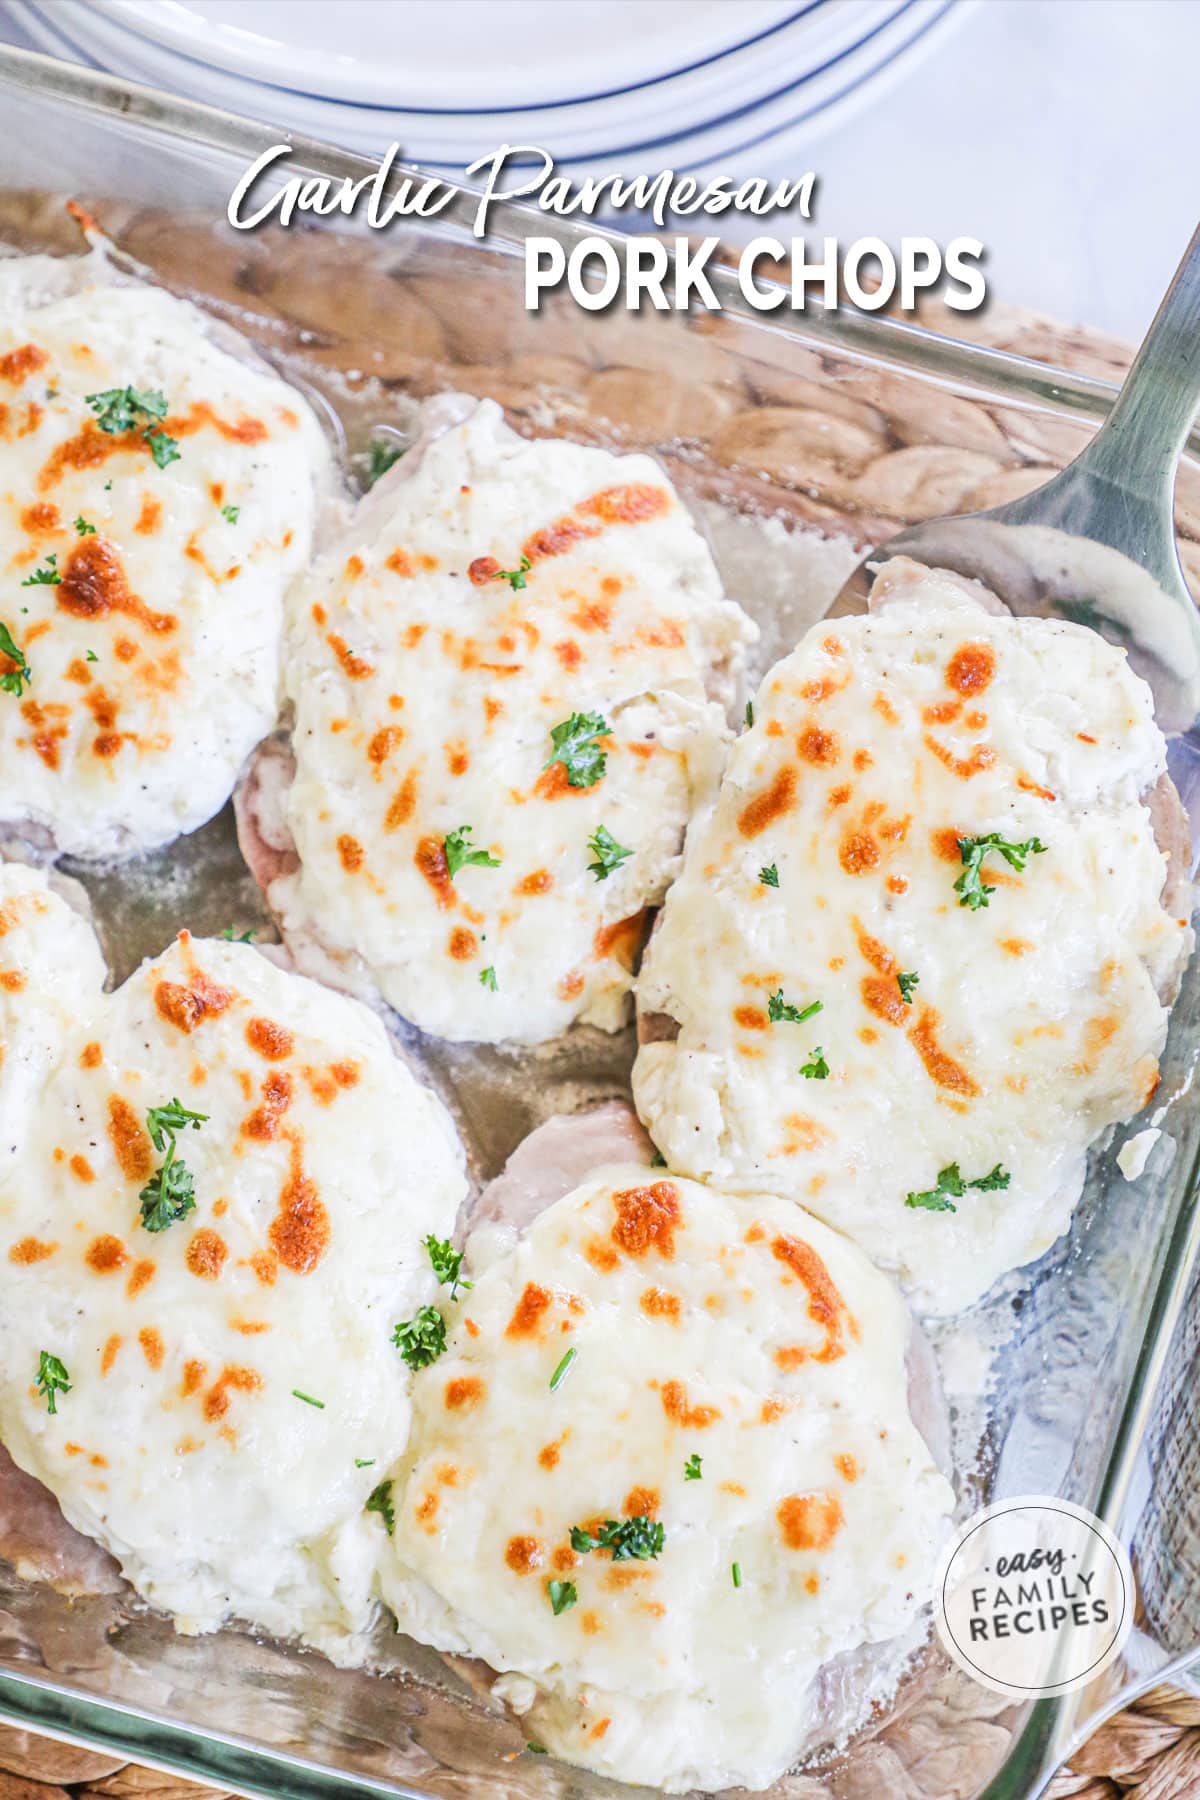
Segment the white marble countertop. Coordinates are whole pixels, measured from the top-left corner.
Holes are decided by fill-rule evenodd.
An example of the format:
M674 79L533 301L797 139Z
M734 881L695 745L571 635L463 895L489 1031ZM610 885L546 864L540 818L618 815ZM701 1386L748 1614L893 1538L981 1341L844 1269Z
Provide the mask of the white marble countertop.
M821 230L847 240L874 233L892 241L909 232L944 240L965 233L987 245L989 285L995 297L1139 339L1200 217L1200 154L1194 97L1200 61L1200 4L1195 0L983 0L955 32L878 101L846 124L812 140L808 162L823 176L816 222Z
M770 146L754 151L754 166L728 173L783 175L815 169L821 180L815 219L807 230L849 241L861 236L976 236L987 246L989 285L994 296L1136 339L1140 336L1200 214L1194 84L1200 64L1200 0L979 0L960 26L851 117L809 133L773 158ZM0 5L0 38L24 41Z

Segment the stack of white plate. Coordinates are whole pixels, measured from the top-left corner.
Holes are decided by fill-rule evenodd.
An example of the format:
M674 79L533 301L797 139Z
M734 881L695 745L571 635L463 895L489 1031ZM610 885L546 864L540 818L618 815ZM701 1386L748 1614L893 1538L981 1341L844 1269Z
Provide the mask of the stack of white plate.
M876 93L961 17L970 0L435 0L55 0L7 0L11 18L39 48L374 156L398 141L407 160L454 173L503 144L545 147L569 174L698 170L742 176L770 170L771 159L807 145L818 122L822 129Z

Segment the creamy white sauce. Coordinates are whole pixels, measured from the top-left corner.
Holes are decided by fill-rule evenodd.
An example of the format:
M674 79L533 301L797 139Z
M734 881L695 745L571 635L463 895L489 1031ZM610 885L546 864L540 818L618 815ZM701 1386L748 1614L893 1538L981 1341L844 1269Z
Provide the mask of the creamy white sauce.
M767 1785L813 1733L824 1737L837 1657L903 1633L926 1594L951 1492L908 1416L906 1312L894 1288L849 1242L788 1202L764 1195L745 1203L632 1162L600 1170L538 1216L454 1308L448 1353L414 1380L414 1435L395 1476L395 1536L378 1524L381 1590L403 1630L448 1651L479 1655L502 1674L502 1697L523 1710L527 1734L571 1762L670 1790ZM664 1527L662 1553L644 1561L571 1551L570 1527L646 1513ZM549 1581L573 1581L577 1602L554 1615ZM549 1385L569 1352L576 1354L556 1390ZM700 1479L685 1475L691 1456L700 1456Z
M993 615L972 602L953 579L926 573L876 616L820 624L767 676L754 700L755 726L736 742L716 804L696 825L638 979L639 1008L678 1021L678 1036L643 1044L633 1075L638 1111L673 1168L735 1188L787 1192L854 1237L881 1265L896 1270L920 1309L941 1313L966 1307L1002 1272L1038 1257L1065 1228L1081 1185L1088 1144L1151 1097L1168 1017L1160 996L1192 942L1188 923L1163 911L1165 861L1142 798L1162 772L1166 758L1146 687L1096 633L1061 622ZM989 905L971 911L953 887L964 868L955 839L994 833L1017 844L1035 836L1047 847L1017 872L993 851L983 866ZM950 1164L970 1183L1001 1167L1007 1186L967 1189L948 1211L909 1207L906 1195L933 1192ZM800 1023L769 1016L772 995L799 1011L818 1001L822 1010ZM802 1075L821 1048L829 1076ZM898 975L918 976L904 1002Z
M315 937L352 986L365 981L421 1029L456 1040L544 1042L579 1018L613 1030L621 1024L645 908L657 904L676 869L687 819L711 791L729 735L717 698L731 695L753 627L723 596L708 550L660 468L648 458L517 437L487 401L407 456L366 498L343 538L292 593L285 689L294 709L295 776L286 798L286 823L301 865L272 879L267 896L298 956ZM596 714L611 730L602 739L606 763L598 780L572 786L550 735L574 714ZM471 849L495 860L447 872L444 840L466 826ZM598 877L589 840L602 829L631 854Z
M460 1147L446 1113L394 1056L379 1021L359 1004L278 969L248 945L183 939L107 996L88 929L29 870L0 869L0 1005L8 1050L0 1077L0 1114L20 1154L0 1175L0 1437L18 1464L54 1491L69 1522L110 1549L135 1587L189 1631L212 1629L231 1616L348 1656L371 1615L370 1548L363 1503L408 1439L410 1377L390 1334L438 1293L423 1236L448 1236L466 1188ZM193 1176L194 1208L159 1232L146 1229L138 1196L165 1159L147 1135L147 1111L176 1099L206 1119L178 1130L177 1153ZM71 1383L51 1413L35 1382L43 1350L62 1361ZM2 978L26 971L29 984L14 991ZM30 1048L13 1074L12 1045Z
M219 348L201 312L160 290L115 279L100 257L78 259L14 258L0 261L0 615L33 673L20 695L0 692L0 821L37 828L61 851L89 857L123 855L160 845L203 824L227 799L243 760L276 721L284 586L308 560L319 497L330 482L330 459L323 435L305 399L271 374ZM159 469L144 439L152 418L122 435L102 431L88 396L128 387L167 401L163 431L177 440L179 459ZM38 572L62 578L29 585Z

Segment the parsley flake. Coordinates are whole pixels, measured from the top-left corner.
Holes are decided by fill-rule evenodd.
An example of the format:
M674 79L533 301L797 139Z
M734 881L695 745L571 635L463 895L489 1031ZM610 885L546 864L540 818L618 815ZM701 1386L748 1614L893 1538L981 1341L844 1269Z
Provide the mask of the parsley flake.
M428 1304L419 1309L411 1320L395 1325L392 1342L399 1349L406 1364L415 1371L428 1366L438 1359L447 1348L445 1323L436 1307Z
M782 989L777 989L768 999L768 1015L771 1022L786 1022L801 1023L823 1010L823 1003L816 1001L801 1009L784 1000Z
M597 880L604 880L634 853L632 849L621 846L612 836L605 826L600 825L587 841L587 846L595 858L587 867Z
M241 943L252 943L256 936L256 931L252 928L236 936L232 925L231 925L226 927L218 934L222 940Z
M684 1479L689 1480L697 1480L702 1479L702 1457L697 1453L692 1453L684 1466Z
M953 886L959 897L959 905L975 910L987 907L995 887L983 882L981 870L984 857L994 850L1015 870L1022 872L1030 855L1046 853L1046 846L1035 836L1020 843L1003 839L998 832L981 836L957 839L963 870Z
M664 1168L668 1167L668 1159L656 1148L649 1166L657 1168Z
M734 1562L731 1567L732 1582L735 1589L740 1589L742 1585L742 1573L740 1563Z
M23 652L15 642L7 626L0 620L0 652L13 666L0 675L0 690L20 697L24 685L31 685L32 672Z
M915 972L899 972L896 979L903 1002L908 1005L912 1005L912 991L919 983L919 974Z
M292 1390L292 1395L306 1404L319 1410L324 1410L326 1406L324 1402L309 1395L300 1390Z
M800 1074L807 1079L826 1079L830 1073L829 1066L825 1058L821 1047L817 1046L811 1054L809 1059L800 1069Z
M552 1579L546 1585L553 1612L556 1617L576 1604L578 1597L575 1582ZM546 1754L542 1747L530 1744L528 1748L536 1754Z
M448 876L452 881L460 869L465 866L500 867L500 859L494 858L485 850L471 848L469 841L474 829L470 826L464 825L448 833L443 843L443 849L446 860Z
M569 786L576 788L588 788L596 784L605 774L607 755L599 746L598 740L611 734L611 727L600 713L572 713L568 719L553 727L550 734L554 748L552 755L543 766L544 771L559 762L565 767Z
M528 1752L537 1755L544 1755L548 1754L546 1747L540 1744L532 1742L527 1742L525 1747ZM563 1584L554 1584L560 1586Z
M177 1098L173 1098L168 1105L149 1109L147 1113L147 1126L155 1149L161 1152L166 1146L166 1139L189 1126L198 1131L202 1123L208 1122L209 1116L184 1108Z
M366 487L371 488L405 453L405 446L398 442L376 439L371 442L368 452L369 463Z
M231 525L237 524L240 513L240 506L232 504L224 504L220 509L222 517Z
M85 660L94 663L99 661L98 655L94 651L89 649L85 654Z
M395 1511L392 1493L392 1483L390 1479L386 1479L375 1487L365 1503L364 1511L378 1513L383 1520L388 1536L394 1535L395 1519Z
M162 469L180 458L176 440L163 431L160 424L167 414L167 402L160 390L138 390L129 386L122 389L108 389L84 397L96 414L99 430L117 436L139 431L143 441L149 446L156 466Z
M74 528L78 536L97 535L97 528L81 515L77 515L74 521Z
M54 1416L57 1412L56 1395L61 1392L65 1394L71 1391L71 1384L67 1369L59 1358L44 1350L40 1352L36 1381L37 1390L46 1400L48 1413Z
M47 556L43 565L39 566L32 575L22 581L21 586L26 587L37 585L60 585L62 580L61 574L57 571L57 555L52 553Z
M760 869L758 876L759 883L765 886L779 889L779 878L777 865L773 863Z
M165 1161L142 1189L139 1196L142 1225L150 1232L159 1232L182 1219L195 1208L194 1179L186 1164L176 1157L176 1134L189 1126L197 1130L209 1115L189 1111L174 1097L168 1105L149 1109L146 1116L147 1127L154 1148L165 1155Z
M527 585L527 575L533 566L528 556L523 555L519 567L514 570L497 569L490 579L508 582L513 592L525 589Z
M489 965L480 972L479 979L481 984L493 992L498 991L498 983L494 966Z
M566 1378L578 1355L577 1348L571 1347L564 1355L560 1361L550 1379L549 1386L551 1393L556 1392Z
M967 1181L963 1179L958 1163L952 1163L939 1171L936 1185L933 1189L907 1194L905 1203L907 1207L938 1212L957 1212L954 1200L962 1197L967 1190L992 1191L1007 1189L1012 1177L999 1163L983 1177Z
M463 1251L455 1249L450 1239L441 1240L431 1234L422 1240L430 1260L433 1271L440 1284L451 1286L451 1299L456 1298L459 1287L468 1290L473 1286L472 1282L461 1275Z
M376 1459L366 1459L354 1458L355 1467L360 1469L374 1466Z
M610 1519L604 1521L596 1535L579 1526L571 1527L570 1538L571 1547L577 1554L585 1554L597 1549L610 1549L613 1561L657 1559L665 1546L665 1528L661 1521L653 1520L643 1512L622 1521Z
M747 700L745 708L745 725L747 729L753 728L755 718L753 700Z

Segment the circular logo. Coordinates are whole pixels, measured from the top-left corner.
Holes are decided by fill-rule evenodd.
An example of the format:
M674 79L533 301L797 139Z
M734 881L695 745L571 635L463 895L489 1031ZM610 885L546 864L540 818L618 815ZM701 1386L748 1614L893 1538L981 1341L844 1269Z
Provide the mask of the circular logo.
M1056 1497L1032 1495L999 1502L979 1512L961 1528L941 1557L935 1589L935 1611L939 1635L946 1650L969 1676L991 1689L1016 1699L1064 1694L1088 1684L1118 1656L1133 1626L1134 1582L1127 1552L1106 1525L1089 1511Z

